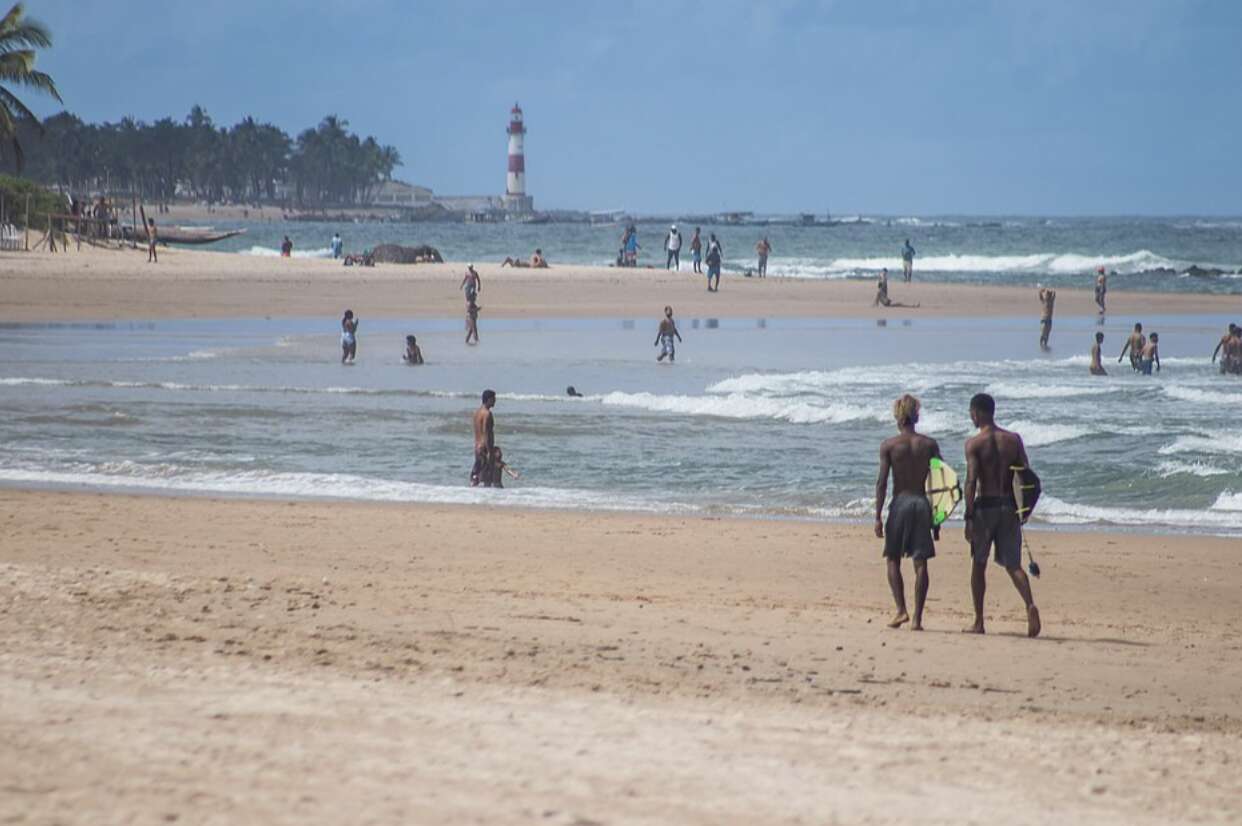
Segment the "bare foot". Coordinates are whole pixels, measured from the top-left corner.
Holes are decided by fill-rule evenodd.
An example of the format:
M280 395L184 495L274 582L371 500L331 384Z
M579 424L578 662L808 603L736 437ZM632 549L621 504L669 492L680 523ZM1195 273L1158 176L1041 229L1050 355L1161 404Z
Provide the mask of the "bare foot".
M984 623L980 620L975 622L972 626L963 629L962 633L979 634L985 634Z
M888 625L891 628L897 628L909 621L909 617L906 611L900 611Z
M1035 605L1031 605L1028 609L1028 637L1034 638L1038 636L1041 630L1041 622L1038 609Z
M923 631L923 626L921 620L915 620L912 624L910 630L913 631Z

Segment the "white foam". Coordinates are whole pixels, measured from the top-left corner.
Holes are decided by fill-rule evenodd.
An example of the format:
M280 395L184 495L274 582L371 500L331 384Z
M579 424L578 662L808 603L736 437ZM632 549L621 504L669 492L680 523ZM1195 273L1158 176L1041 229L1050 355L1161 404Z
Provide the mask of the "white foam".
M291 257L296 258L332 258L332 252L330 248L325 248L302 250L294 249L292 253ZM280 250L256 245L240 252L240 254L261 257L280 257Z
M1181 453L1228 454L1242 454L1242 434L1235 432L1213 432L1208 434L1179 436L1171 444L1161 447L1158 452L1162 455L1173 455Z
M1193 387L1174 385L1167 385L1161 389L1164 394L1170 398L1188 402L1208 404L1237 405L1242 404L1242 394L1221 392L1213 390L1204 390Z
M1117 388L1096 383L1090 386L1072 385L1021 384L1010 382L1000 382L988 386L987 392L998 397L1014 399L1035 399L1068 398L1097 395L1113 392Z
M64 386L75 384L75 382L67 380L44 378L8 377L0 377L0 385L7 386L39 385L52 386Z
M1223 491L1211 507L1212 511L1221 511L1242 513L1242 493L1235 493L1231 491Z
M1201 462L1185 462L1174 460L1167 460L1159 463L1156 467L1156 472L1163 478L1179 475L1191 475L1201 477L1209 477L1229 474L1232 471Z
M1084 437L1092 432L1089 428L1077 425L1054 423L1042 423L1024 420L1015 420L1008 423L1006 427L1019 433L1022 437L1024 444L1029 447L1038 447L1064 441L1068 441Z
M824 423L839 423L869 419L882 419L884 411L866 407L836 404L811 404L807 402L748 396L737 392L726 396L712 395L705 396L659 395L643 392L637 393L613 392L599 396L599 401L605 405L695 416L711 416L735 419L775 419L801 424Z
M1082 525L1087 524L1106 524L1136 526L1162 526L1166 527L1222 529L1232 531L1242 530L1242 511L1228 506L1234 504L1234 494L1222 494L1210 510L1174 509L1147 509L1094 506L1069 503L1045 493L1036 512L1040 521L1056 524Z
M1001 255L997 256L956 254L918 256L915 260L915 270L927 272L1056 274L1061 275L1092 274L1099 265L1121 274L1132 274L1163 268L1182 270L1186 264L1159 255L1149 250L1144 249L1122 255L1095 255L1047 252L1022 255ZM773 257L769 261L769 274L778 275L838 278L868 274L887 268L891 271L901 271L902 264L898 249L891 256L825 259Z

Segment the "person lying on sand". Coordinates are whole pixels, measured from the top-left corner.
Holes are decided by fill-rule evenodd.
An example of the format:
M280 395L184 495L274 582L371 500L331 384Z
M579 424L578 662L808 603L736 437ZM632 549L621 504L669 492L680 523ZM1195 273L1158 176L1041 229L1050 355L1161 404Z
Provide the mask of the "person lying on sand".
M507 266L518 268L548 268L548 264L542 253L541 249L536 249L529 261L524 260L520 258L507 256L501 264L502 267Z
M410 365L420 365L424 364L424 359L420 348L416 342L416 336L407 334L405 351L403 355L403 361Z
M1102 344L1104 340L1104 334L1100 332L1095 333L1095 343L1091 349L1091 361L1089 371L1091 375L1102 376L1106 376L1108 372L1103 368L1101 358Z
M935 555L932 531L933 515L925 490L931 459L941 457L937 441L915 431L921 405L916 397L906 394L894 402L892 411L900 434L883 441L880 447L880 468L875 490L875 536L885 540L883 555L886 561L888 580L896 606L896 614L888 627L897 628L911 620L907 610L901 564L902 557L911 557L916 575L914 616L911 630L921 631L923 612L929 585L927 561ZM890 471L893 479L893 496L886 525L881 521Z
M971 588L975 615L974 624L965 630L969 633L984 634L984 599L986 588L986 570L990 551L995 548L995 561L1006 569L1025 604L1028 618L1028 636L1037 637L1041 629L1040 615L1034 602L1029 579L1021 567L1022 547L1022 530L1013 489L1013 468L1030 466L1022 439L1018 434L998 427L994 421L995 401L989 394L979 393L970 400L970 418L980 432L966 442L967 477L964 492L965 516L965 539L971 548L972 560Z

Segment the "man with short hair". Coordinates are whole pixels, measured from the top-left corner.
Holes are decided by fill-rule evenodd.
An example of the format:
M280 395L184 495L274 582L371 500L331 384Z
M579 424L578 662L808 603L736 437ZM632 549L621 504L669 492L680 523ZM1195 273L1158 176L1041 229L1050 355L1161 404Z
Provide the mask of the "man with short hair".
M679 255L682 244L682 238L675 224L670 227L670 229L664 241L664 247L667 254L666 269L673 269L679 271L680 265Z
M974 624L965 630L969 633L985 633L983 608L986 588L986 570L990 551L995 548L994 558L1008 573L1026 606L1028 636L1037 637L1041 629L1040 615L1033 599L1029 579L1021 567L1022 545L1022 530L1013 489L1014 469L1028 466L1029 462L1022 439L1018 434L998 427L994 421L995 401L989 394L979 393L970 400L970 417L980 432L966 442L967 477L964 492L965 514L965 539L971 548L972 562L971 588L975 615Z
M1132 331L1117 360L1119 364L1128 353L1131 366L1133 370L1138 371L1141 354L1146 345L1146 339L1143 333L1143 328L1142 324L1136 322Z
M922 618L929 585L927 561L935 556L932 509L926 495L926 485L931 459L941 457L936 440L916 432L921 404L916 397L906 394L893 403L893 414L899 431L898 435L885 440L880 446L880 468L875 490L875 536L885 540L883 554L886 560L888 580L896 606L896 614L888 627L897 628L910 620L906 605L901 564L902 556L912 558L916 576L914 617L910 630L923 631ZM886 525L881 521L890 471L893 479L893 496Z
M1212 357L1212 363L1216 362L1218 355L1221 355L1220 368L1220 373L1226 373L1231 372L1231 357L1234 343L1237 339L1238 335L1238 330L1237 325L1233 323L1229 323L1227 331L1221 338L1213 352Z
M772 248L771 243L765 235L757 244L755 248L757 256L757 273L758 277L762 278L766 277L767 265L768 257Z
M481 485L491 486L493 479L493 467L492 456L495 445L493 408L496 400L495 390L487 389L482 393L480 406L473 415L474 447L475 458L470 477L470 483L472 487Z
M707 275L708 291L718 291L723 251L722 246L716 236L712 232L705 257L708 265ZM713 287L713 276L716 281Z
M1095 335L1095 343L1091 349L1089 371L1091 375L1098 376L1106 376L1107 372L1102 365L1102 345L1104 338L1104 332L1097 332Z
M657 362L662 362L667 356L670 364L675 362L675 349L674 338L678 341L682 340L673 318L673 310L671 306L664 306L664 317L659 324L654 346L661 346L661 351L657 358Z
M702 251L701 228L696 226L690 244L692 254L693 272L698 274L702 274L701 264L702 258Z
M1158 350L1159 335L1157 332L1153 332L1141 352L1139 362L1139 373L1150 376L1153 372L1153 365L1156 372L1160 372L1160 362Z
M1041 325L1040 344L1041 350L1049 350L1049 340L1052 322L1056 293L1053 289L1040 286L1038 295L1041 306Z

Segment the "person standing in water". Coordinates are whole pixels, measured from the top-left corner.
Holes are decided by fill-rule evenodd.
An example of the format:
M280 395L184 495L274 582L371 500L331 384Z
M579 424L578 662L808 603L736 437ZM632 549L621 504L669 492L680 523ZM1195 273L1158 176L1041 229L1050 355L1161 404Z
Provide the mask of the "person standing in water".
M482 308L474 301L469 301L466 310L466 334L465 343L469 345L470 343L478 344L479 338L477 323L479 312Z
M1094 293L1099 315L1103 316L1106 312L1107 275L1105 268L1101 266L1097 270Z
M766 277L767 265L768 257L772 248L768 239L765 235L756 245L755 249L757 256L757 273L758 277L762 278Z
M355 359L357 342L356 335L360 319L356 318L352 310L346 309L341 322L341 337L342 353L341 364L353 363Z
M1156 372L1160 372L1160 362L1158 350L1159 335L1154 331L1141 351L1139 362L1139 372L1144 375L1152 375L1154 366Z
M420 365L424 364L424 358L415 336L411 334L406 336L406 346L403 355L403 361L409 365Z
M495 390L485 389L481 396L481 406L473 413L474 461L470 476L470 486L475 487L481 484L490 486L493 475L492 455L495 445L493 408L496 401Z
M702 241L699 227L696 227L693 234L690 244L690 248L692 253L693 273L702 274L701 264L702 258Z
M1238 339L1238 328L1236 324L1230 323L1226 332L1216 346L1211 357L1212 363L1216 363L1218 355L1221 355L1220 368L1221 373L1231 373L1233 344Z
M1095 335L1095 343L1091 349L1090 355L1091 359L1089 371L1091 375L1100 376L1106 376L1107 372L1102 365L1102 344L1104 340L1104 333L1098 331Z
M1040 348L1045 351L1049 350L1049 341L1056 295L1056 290L1040 286L1038 296L1041 306L1041 323Z
M965 538L971 549L972 557L971 589L975 618L973 625L965 630L969 633L984 634L984 603L988 557L993 548L995 561L1005 568L1026 606L1029 637L1037 637L1041 630L1040 615L1034 601L1028 577L1021 567L1022 545L1022 526L1017 511L1013 488L1014 467L1028 467L1029 462L1022 439L1018 434L998 427L994 421L995 401L989 394L979 393L970 400L970 418L980 432L966 442L967 477L964 492L965 516Z
M885 540L883 555L886 561L888 579L897 611L888 627L897 628L909 621L901 565L902 557L911 557L916 577L912 630L923 631L922 619L929 585L927 563L935 554L933 535L933 514L925 491L931 459L941 457L936 440L916 432L921 404L916 397L906 394L893 403L893 415L900 433L883 441L880 447L880 468L875 490L875 536ZM886 525L881 519L890 471L893 479L893 496Z
M664 242L664 247L667 254L666 269L671 269L679 271L680 265L680 251L682 244L682 237L675 224L671 226Z
M912 281L912 275L913 261L916 254L915 250L912 246L909 239L906 239L902 250L903 274L904 280L908 283Z
M653 346L662 346L661 352L657 359L660 363L667 356L671 364L675 361L675 352L674 337L678 343L682 340L673 318L673 309L667 305L664 309L664 318L660 320L656 339Z
M1126 342L1117 360L1119 364L1128 353L1131 366L1133 370L1139 371L1139 360L1142 352L1146 344L1146 339L1143 333L1143 327L1141 323L1135 323L1133 330Z

